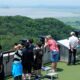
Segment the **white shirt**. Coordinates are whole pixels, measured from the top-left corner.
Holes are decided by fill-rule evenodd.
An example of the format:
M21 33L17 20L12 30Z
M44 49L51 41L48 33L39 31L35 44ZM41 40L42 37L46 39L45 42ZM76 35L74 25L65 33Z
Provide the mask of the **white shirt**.
M76 49L78 44L78 40L79 41L77 37L76 36L72 36L70 37L69 38L69 49L71 46L72 49Z

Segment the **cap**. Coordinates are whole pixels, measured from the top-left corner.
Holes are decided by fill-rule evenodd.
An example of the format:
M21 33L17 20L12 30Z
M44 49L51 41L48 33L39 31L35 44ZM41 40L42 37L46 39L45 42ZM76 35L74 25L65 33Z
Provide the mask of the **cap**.
M75 32L71 32L70 35L75 35Z

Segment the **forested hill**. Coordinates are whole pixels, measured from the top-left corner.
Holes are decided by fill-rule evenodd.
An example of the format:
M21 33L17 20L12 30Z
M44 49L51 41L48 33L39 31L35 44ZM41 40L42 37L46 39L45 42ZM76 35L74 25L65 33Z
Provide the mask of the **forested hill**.
M39 35L45 35L50 34L52 35L54 39L58 40L66 38L69 36L70 31L75 30L70 26L65 25L63 22L62 22L54 18L50 18L36 19L32 19L27 17L17 16L8 16L2 17L1 15L0 20L0 43L4 46L2 47L6 50L11 48L9 47L12 47L13 44L23 38L23 39L28 38L34 38L35 41L37 39Z

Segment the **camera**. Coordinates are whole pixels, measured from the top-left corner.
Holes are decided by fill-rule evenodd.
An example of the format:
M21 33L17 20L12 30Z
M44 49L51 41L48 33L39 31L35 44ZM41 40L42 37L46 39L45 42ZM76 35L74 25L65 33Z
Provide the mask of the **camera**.
M20 40L21 45L22 45L26 47L27 46L28 48L29 44L29 40L27 39L24 39Z
M45 36L39 36L40 40L41 43L44 44L45 44Z

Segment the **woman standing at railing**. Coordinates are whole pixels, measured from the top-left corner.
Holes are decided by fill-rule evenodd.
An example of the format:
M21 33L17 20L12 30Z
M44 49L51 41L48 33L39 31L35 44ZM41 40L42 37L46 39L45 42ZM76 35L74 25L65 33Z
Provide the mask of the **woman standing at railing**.
M23 45L19 44L18 45L17 44L15 48L16 50L14 56L12 68L12 74L14 78L14 80L22 80L22 64L21 63L22 59L21 61L22 55L22 51L21 50L22 46Z
M52 68L51 72L55 72L57 67L57 63L59 60L59 50L58 46L56 42L51 36L52 35L48 35L48 37L47 35L45 39L45 43L44 47L48 46L50 50L50 53L51 57L50 57L52 64Z
M3 55L1 49L2 51L2 46L0 44L0 80L4 80L4 70L3 59Z

